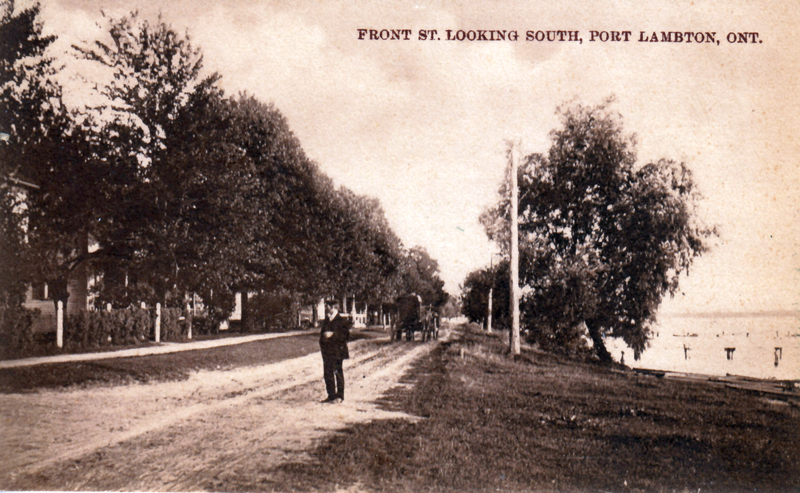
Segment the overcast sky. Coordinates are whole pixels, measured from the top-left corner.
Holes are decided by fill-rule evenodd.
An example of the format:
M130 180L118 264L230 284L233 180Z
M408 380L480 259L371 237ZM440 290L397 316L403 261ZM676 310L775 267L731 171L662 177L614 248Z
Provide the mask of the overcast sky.
M671 311L744 311L797 309L800 299L798 134L798 14L790 1L783 8L756 2L650 2L646 9L627 1L592 2L591 8L576 2L344 2L322 1L276 2L245 0L148 2L139 0L42 0L46 30L60 34L62 51L71 42L93 38L101 9L114 18L133 9L153 19L161 9L164 20L181 32L187 31L204 52L206 69L222 74L221 86L230 94L245 90L275 105L286 117L308 155L337 183L380 199L391 224L406 246L423 245L439 263L448 290L455 295L468 272L489 263L491 249L477 218L493 202L505 169L505 139L520 138L524 153L548 150L548 132L557 125L555 107L574 98L593 105L614 94L627 130L637 133L639 159L642 163L663 157L687 161L704 196L703 217L722 233L713 251L697 261L679 296L664 308ZM447 30L517 30L521 36L517 42L418 41L419 29L437 29L443 39ZM640 31L714 32L719 43L639 43ZM583 42L525 42L527 30L578 30ZM359 29L412 29L410 41L358 41ZM632 31L629 42L590 42L590 31ZM728 32L757 32L761 43L727 43Z

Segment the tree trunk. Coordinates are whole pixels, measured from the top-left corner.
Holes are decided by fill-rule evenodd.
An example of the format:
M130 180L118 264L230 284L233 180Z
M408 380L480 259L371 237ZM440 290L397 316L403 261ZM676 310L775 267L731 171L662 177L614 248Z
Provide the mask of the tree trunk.
M64 276L57 277L59 278L48 281L48 286L50 295L57 311L58 302L62 300L65 317L67 313L67 303L70 295L68 289L68 278Z
M586 324L588 331L593 343L593 348L601 363L606 364L611 364L613 360L605 346L599 328L599 324L593 320L587 320Z

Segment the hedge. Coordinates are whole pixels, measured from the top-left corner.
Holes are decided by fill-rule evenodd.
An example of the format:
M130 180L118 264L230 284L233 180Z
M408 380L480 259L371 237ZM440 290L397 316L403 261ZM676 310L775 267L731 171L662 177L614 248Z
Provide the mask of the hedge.
M153 317L150 311L142 308L130 308L121 310L105 311L89 311L67 316L64 325L64 337L65 343L86 347L93 346L134 344L146 341L149 337L153 326Z

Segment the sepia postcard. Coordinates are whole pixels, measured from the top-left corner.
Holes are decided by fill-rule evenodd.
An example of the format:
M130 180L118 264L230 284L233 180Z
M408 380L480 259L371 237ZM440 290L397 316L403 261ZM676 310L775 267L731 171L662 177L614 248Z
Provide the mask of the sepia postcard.
M789 1L481 1L176 0L4 0L0 191L6 196L2 276L25 287L24 308L12 308L11 288L4 287L0 360L0 490L235 491L793 491L800 485L800 92L799 9ZM29 39L20 26L26 15L35 20ZM44 48L25 56L25 39ZM520 176L513 195L510 175Z

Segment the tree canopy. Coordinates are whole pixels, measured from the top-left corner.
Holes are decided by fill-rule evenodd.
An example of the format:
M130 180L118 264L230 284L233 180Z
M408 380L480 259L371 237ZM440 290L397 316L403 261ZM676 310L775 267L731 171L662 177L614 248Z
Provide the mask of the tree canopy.
M65 136L68 119L60 100L61 90L51 77L57 72L52 59L45 54L48 46L55 40L55 36L43 36L38 4L15 13L15 1L8 1L1 4L0 23L0 215L0 270L4 273L0 295L4 307L21 304L24 298L25 284L33 280L31 269L23 267L34 262L27 247L31 208L26 202L27 185L35 180L33 165L49 169L58 163L56 150Z
M407 251L391 229L378 200L338 187L307 157L280 110L247 94L227 97L218 85L219 74L204 75L202 51L185 35L158 19L152 23L135 12L117 19L106 18L107 28L104 38L74 45L75 57L102 66L109 79L95 82L100 104L68 111L61 101L61 88L49 78L55 71L43 51L53 38L41 37L37 6L12 17L13 5L2 21L3 43L1 106L11 125L0 129L15 146L1 144L4 186L14 171L22 170L38 189L25 200L24 214L13 213L10 200L3 219L26 222L24 252L30 260L26 279L37 278L47 281L58 300L67 295L66 285L79 267L91 266L100 279L96 287L99 302L122 306L141 301L182 305L190 293L198 293L217 318L224 318L233 307L235 291L272 292L306 302L322 296L355 296L374 303L414 288L435 303L446 301L436 263L421 248Z
M504 260L498 264L494 264L491 268L484 268L471 272L467 277L462 287L462 312L470 321L482 323L488 318L488 297L491 292L492 299L492 328L508 328L510 323L509 272L508 260Z
M621 116L611 109L612 101L595 106L570 105L560 109L561 126L551 133L552 142L549 153L526 156L519 168L520 281L527 289L521 303L523 317L533 339L567 340L578 336L584 323L598 357L604 361L611 361L602 337L620 337L639 356L646 348L662 297L676 292L682 274L688 273L693 259L707 250L708 239L715 233L698 219L697 210L700 199L690 170L685 163L662 159L642 165L637 164L634 135L624 132ZM501 202L482 217L488 236L502 244L506 243L509 212L508 185L503 185Z
M444 281L440 280L438 263L435 259L431 258L426 249L418 246L409 250L401 272L402 284L406 291L418 294L425 305L440 306L448 302L448 296L444 289Z

